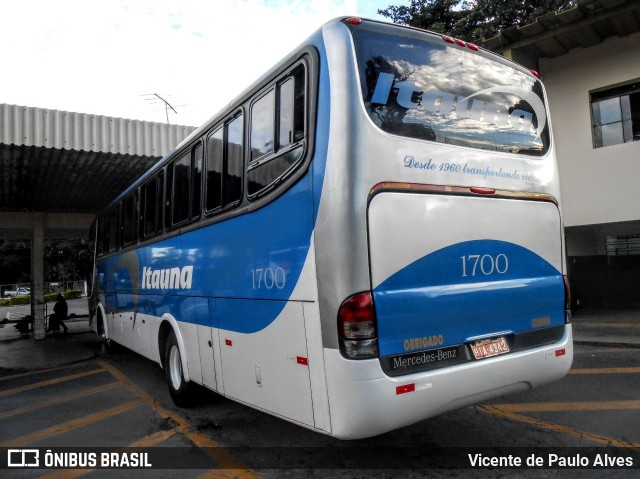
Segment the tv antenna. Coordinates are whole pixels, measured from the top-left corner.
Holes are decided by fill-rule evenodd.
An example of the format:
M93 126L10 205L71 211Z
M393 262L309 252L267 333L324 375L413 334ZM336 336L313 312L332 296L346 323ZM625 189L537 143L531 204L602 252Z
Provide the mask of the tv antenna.
M167 124L170 124L169 117L169 110L173 111L177 115L178 113L171 103L158 93L154 93L145 95L145 101L149 101L153 104L160 103L164 104L166 118Z

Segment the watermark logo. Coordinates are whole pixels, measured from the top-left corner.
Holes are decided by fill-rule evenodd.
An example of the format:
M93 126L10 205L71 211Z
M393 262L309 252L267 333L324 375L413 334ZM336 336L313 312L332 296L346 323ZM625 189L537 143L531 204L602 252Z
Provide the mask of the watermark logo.
M32 467L37 468L40 464L40 451L37 449L8 449L7 466L13 468L30 468Z

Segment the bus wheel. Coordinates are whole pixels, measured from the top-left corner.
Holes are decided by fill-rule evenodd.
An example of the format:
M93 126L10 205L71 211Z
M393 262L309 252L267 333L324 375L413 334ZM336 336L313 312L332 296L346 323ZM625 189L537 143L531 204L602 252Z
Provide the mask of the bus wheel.
M164 354L164 364L165 374L170 394L174 403L178 406L183 407L188 407L192 405L193 399L191 383L185 381L182 366L179 346L174 332L172 330L167 337Z

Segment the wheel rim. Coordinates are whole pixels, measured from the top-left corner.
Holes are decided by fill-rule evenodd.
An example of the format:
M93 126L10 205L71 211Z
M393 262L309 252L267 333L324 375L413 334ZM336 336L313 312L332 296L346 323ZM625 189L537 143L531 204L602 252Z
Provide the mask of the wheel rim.
M172 386L174 390L178 390L182 383L182 372L181 361L178 347L174 344L171 348L169 358L169 369Z

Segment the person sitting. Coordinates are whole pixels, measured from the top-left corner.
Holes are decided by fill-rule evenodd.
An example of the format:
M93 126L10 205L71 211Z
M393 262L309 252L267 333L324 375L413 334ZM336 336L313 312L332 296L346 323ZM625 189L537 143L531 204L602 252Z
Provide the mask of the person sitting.
M54 313L49 317L49 324L46 332L59 331L61 325L64 330L65 335L68 331L68 327L64 324L64 320L66 320L68 315L68 306L64 297L62 294L58 294L56 302L54 306Z

